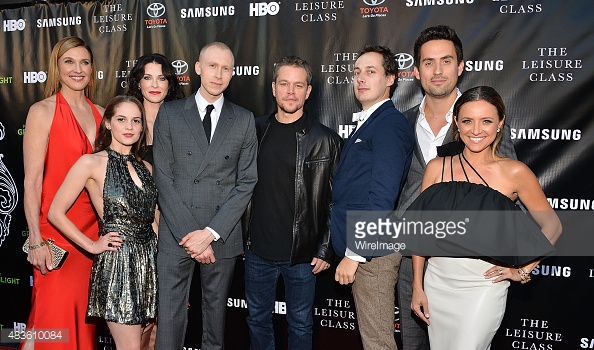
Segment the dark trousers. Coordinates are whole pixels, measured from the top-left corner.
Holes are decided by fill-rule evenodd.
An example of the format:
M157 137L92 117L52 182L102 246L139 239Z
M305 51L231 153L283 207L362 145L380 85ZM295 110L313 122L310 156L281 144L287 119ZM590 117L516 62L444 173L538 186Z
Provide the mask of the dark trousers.
M427 325L413 313L411 309L412 295L412 285L413 277L412 260L407 257L403 257L400 266L397 287L399 304L402 342L403 350L430 350Z
M224 349L224 343L226 304L235 268L236 258L216 258L216 262L211 264L199 264L188 255L186 257L172 254L159 247L157 262L159 289L159 303L158 312L159 322L155 350L182 350L186 332L189 294L194 269L197 264L200 269L202 297L202 314L203 324L201 350Z

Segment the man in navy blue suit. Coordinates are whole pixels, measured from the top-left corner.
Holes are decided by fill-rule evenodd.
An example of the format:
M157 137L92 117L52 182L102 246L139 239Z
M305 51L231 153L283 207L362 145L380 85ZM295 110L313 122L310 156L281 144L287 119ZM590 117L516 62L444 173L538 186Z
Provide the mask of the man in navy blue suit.
M354 70L354 94L364 110L354 114L353 121L357 122L356 130L345 143L335 176L332 194L333 204L331 219L331 237L336 254L344 257L337 267L335 278L340 284L354 283L352 287L361 337L365 349L397 349L394 337L394 295L401 256L398 252L379 257L369 256L364 257L354 253L355 247L347 245L347 211L379 211L394 210L401 189L411 164L414 136L412 129L406 119L396 108L389 98L395 90L397 69L393 53L387 47L366 45L359 53Z

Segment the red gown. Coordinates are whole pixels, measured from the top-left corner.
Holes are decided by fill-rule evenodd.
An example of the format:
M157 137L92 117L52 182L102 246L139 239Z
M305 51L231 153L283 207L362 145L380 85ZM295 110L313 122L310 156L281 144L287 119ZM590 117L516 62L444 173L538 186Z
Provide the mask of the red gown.
M27 329L48 330L68 329L68 342L44 342L39 339L35 341L35 349L94 349L96 345L96 336L95 325L85 321L88 298L88 290L93 256L70 242L48 222L47 215L52 201L57 191L71 167L82 155L92 153L93 148L87 137L62 94L59 91L56 95L56 107L50 131L44 167L44 175L42 185L40 220L40 232L44 239L52 238L58 246L67 250L69 254L60 269L52 271L44 277L38 270L34 269L34 282L32 294L32 304ZM67 214L68 218L87 236L95 240L98 236L98 226L96 216L87 192L84 189ZM102 116L88 98L97 126L97 133Z

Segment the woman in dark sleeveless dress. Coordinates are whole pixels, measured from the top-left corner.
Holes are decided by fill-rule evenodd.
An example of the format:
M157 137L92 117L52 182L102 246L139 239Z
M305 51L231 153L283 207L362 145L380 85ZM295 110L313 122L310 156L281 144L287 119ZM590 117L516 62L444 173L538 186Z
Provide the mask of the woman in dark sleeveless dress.
M157 53L150 53L139 57L131 71L128 78L128 94L137 98L143 105L145 109L147 124L147 140L148 150L145 156L145 160L152 164L152 142L153 128L160 105L165 102L179 99L185 97L175 74L175 70L169 60L164 56Z
M464 92L454 105L454 118L453 131L456 139L464 144L460 154L437 158L428 163L422 184L422 193L408 210L415 211L473 210L478 216L470 216L469 229L464 235L436 241L455 253L448 256L435 256L430 257L423 281L424 256L413 255L413 297L411 306L414 312L429 325L429 336L432 349L487 349L503 318L509 281L529 282L531 270L539 263L539 257L553 252L552 245L561 234L561 223L549 204L536 177L528 167L519 161L501 157L497 151L505 118L505 107L499 94L491 87L479 86ZM514 209L514 203L517 199L521 200L538 225L526 219L527 215Z
M136 98L126 95L114 97L107 105L96 144L96 153L83 156L73 166L56 195L49 211L49 220L71 240L89 253L96 254L91 275L87 315L105 318L118 349L139 349L143 322L155 317L157 304L156 249L156 236L152 227L157 193L150 171L150 164L141 160L146 144L146 122L142 105ZM100 234L99 239L95 241L82 234L64 214L82 189L87 190L99 217Z
M128 94L132 95L142 102L145 110L147 125L147 152L143 159L153 165L152 141L153 128L159 108L163 102L179 99L184 97L176 75L175 70L169 60L163 55L156 53L150 53L139 57L131 71L128 77ZM153 350L156 336L156 320L152 320L144 326L141 348L147 350ZM157 208L155 215L155 232L158 232L158 226L159 212Z

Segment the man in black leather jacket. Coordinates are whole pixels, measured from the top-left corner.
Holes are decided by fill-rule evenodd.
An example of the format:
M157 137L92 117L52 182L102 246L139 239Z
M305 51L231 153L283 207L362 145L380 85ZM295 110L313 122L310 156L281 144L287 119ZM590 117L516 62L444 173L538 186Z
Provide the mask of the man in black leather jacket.
M275 65L272 88L277 104L277 110L274 114L255 119L259 142L258 157L258 181L244 219L246 245L245 286L249 314L247 321L250 331L251 349L275 349L272 316L275 303L278 276L282 275L284 279L289 340L289 349L312 349L313 308L316 274L328 268L333 258L333 250L330 242L329 221L331 206L331 189L333 177L340 155L342 140L336 133L323 125L302 109L311 91L311 69L307 62L299 57L290 56L284 58Z

